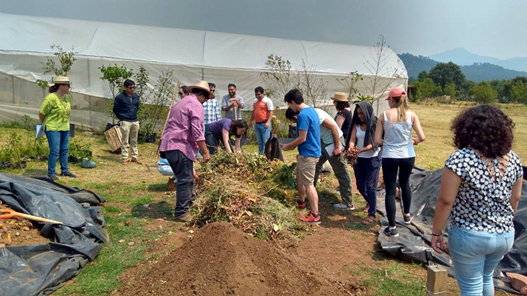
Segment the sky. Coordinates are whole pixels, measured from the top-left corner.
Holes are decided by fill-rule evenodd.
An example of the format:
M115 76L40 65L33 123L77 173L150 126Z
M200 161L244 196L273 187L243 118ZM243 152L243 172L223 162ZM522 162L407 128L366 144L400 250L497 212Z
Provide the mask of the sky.
M527 0L317 0L109 0L80 0L58 1L26 0L0 0L0 12L4 13L89 20L202 30L283 38L372 46L379 42L379 36L383 35L387 44L398 53L408 53L427 56L462 47L475 54L503 59L517 57L527 57Z

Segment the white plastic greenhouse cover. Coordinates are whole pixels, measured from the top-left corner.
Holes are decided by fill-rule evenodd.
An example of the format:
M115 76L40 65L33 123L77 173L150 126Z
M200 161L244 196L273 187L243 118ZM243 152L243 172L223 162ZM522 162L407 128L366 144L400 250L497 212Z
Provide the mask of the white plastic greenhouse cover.
M0 72L12 76L31 81L51 79L51 74L43 75L42 63L56 51L49 47L54 44L59 45L66 51L75 50L77 59L69 75L74 87L74 92L97 97L111 97L108 85L100 79L100 66L118 63L136 70L143 64L150 73L150 80L152 85L163 70L173 70L176 78L183 84L189 85L200 79L215 82L220 95L226 95L227 84L234 83L238 86L238 93L245 97L246 102L254 98L253 91L256 86L266 86L261 77L261 72L266 70L265 63L269 54L275 54L291 61L293 68L299 69L303 58L307 65L316 67L317 76L325 77L329 95L335 91L344 91L343 87L331 76L342 76L354 71L365 76L365 84L372 75L367 66L368 61L373 62L373 47L359 46L273 38L204 31L79 20L0 14ZM386 48L389 57L383 70L377 76L392 79L390 86L407 86L407 72L399 58L390 48ZM364 87L359 86L359 91L364 94L368 94ZM272 100L281 101L280 97Z

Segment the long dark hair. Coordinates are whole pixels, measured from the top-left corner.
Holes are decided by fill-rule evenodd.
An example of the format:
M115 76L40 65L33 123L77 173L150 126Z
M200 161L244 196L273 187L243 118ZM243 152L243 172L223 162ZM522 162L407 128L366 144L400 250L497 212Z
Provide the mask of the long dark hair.
M378 147L373 140L373 136L375 132L377 122L377 118L374 114L372 105L367 101L362 101L357 104L353 113L352 121L351 125L352 125L349 131L348 139L350 140L353 127L359 126L363 123L358 116L357 109L361 109L364 115L365 119L366 129L365 133L364 146L372 144L374 148ZM346 143L346 149L348 144Z
M244 135L247 132L248 126L247 122L245 120L241 119L239 120L232 120L231 125L229 132L229 135L237 135L237 128L245 128L245 132Z
M59 90L60 84L55 84L51 86L50 86L48 90L50 94L51 93L57 92L58 88Z

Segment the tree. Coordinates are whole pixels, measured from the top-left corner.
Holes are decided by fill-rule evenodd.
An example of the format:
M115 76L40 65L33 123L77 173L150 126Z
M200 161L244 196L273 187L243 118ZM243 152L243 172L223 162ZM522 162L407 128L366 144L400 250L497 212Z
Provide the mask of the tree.
M473 95L476 101L480 103L491 104L496 103L497 98L498 94L496 90L495 90L486 82L481 82L471 87L470 91L471 95Z
M308 105L315 107L320 107L326 98L327 94L327 88L322 78L317 78L316 73L316 65L307 66L306 62L302 59L301 71L299 75L299 86L305 100Z
M456 89L460 89L466 79L463 73L458 65L452 62L446 63L438 63L435 67L431 69L429 73L429 77L435 82L433 83L440 85L443 90L448 83L454 83L456 88Z
M371 59L366 59L365 65L371 75L371 78L366 80L366 84L365 87L369 95L364 96L364 95L359 96L359 99L364 100L368 100L374 107L377 114L379 110L379 98L386 96L386 91L392 84L396 78L401 65L394 67L388 67L388 63L393 53L386 44L384 37L381 35L376 45L370 52Z
M336 79L346 90L348 94L348 99L352 99L354 96L358 91L356 87L355 86L358 81L363 81L364 79L362 75L361 75L356 71L354 72L350 72L347 76L340 78L336 78Z
M50 48L59 50L53 54L58 60L60 66L58 66L54 59L50 58L51 57L46 58L46 62L43 67L44 74L52 73L56 76L67 76L76 60L75 53L72 47L72 51L68 52L64 51L61 46L57 45L51 45ZM49 82L41 79L37 79L36 83L42 88L44 89L48 88L50 83L53 83L53 78Z
M447 83L443 91L444 94L451 97L455 97L456 93L455 83Z
M99 78L108 82L109 87L112 94L112 100L109 106L108 112L112 119L112 123L115 124L115 115L113 112L114 99L117 95L118 92L121 92L125 89L123 84L126 79L132 77L133 73L132 69L128 70L124 65L118 66L116 63L112 66L104 66L98 67L102 74L103 75Z
M427 78L423 80L425 81L419 81L415 83L416 89L416 98L421 99L432 98L430 97L436 96L441 94L441 87L435 84L433 80L431 78Z
M518 81L512 85L512 99L513 101L527 104L527 83L521 82L522 81Z
M427 78L429 78L428 72L424 71L421 71L418 75L418 81L422 81L421 82L425 80Z
M293 69L290 61L274 54L270 54L267 58L266 64L267 70L260 74L266 85L266 94L270 97L275 99L278 98L283 98L288 91L295 88L299 88L300 85L299 76Z

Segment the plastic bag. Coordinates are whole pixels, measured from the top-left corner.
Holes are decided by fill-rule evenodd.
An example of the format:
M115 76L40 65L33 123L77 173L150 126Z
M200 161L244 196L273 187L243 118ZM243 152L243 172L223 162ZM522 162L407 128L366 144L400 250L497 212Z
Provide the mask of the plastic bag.
M95 168L96 166L96 162L92 160L91 160L88 158L83 158L82 160L81 167L84 168Z

